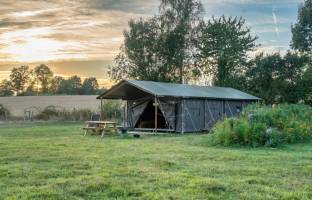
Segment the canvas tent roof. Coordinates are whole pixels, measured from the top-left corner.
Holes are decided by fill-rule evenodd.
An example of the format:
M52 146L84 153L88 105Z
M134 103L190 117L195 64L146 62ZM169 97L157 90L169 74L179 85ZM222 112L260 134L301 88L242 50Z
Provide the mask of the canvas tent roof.
M136 97L144 97L144 95L148 94L160 97L172 97L195 98L220 99L245 100L259 100L259 98L248 94L244 92L231 88L220 87L202 86L169 83L146 81L128 80L124 80L119 83L98 97L98 99L132 99Z

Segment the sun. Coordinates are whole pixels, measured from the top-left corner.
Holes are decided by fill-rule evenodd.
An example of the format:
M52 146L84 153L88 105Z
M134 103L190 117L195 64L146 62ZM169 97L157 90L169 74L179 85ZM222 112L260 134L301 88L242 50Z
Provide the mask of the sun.
M33 28L29 29L9 32L1 35L0 38L2 41L6 41L6 47L1 49L1 53L8 56L7 61L24 62L34 62L45 61L58 60L78 58L84 58L85 55L75 52L74 49L80 48L80 44L75 41L62 41L51 38L50 36L54 32L48 28Z

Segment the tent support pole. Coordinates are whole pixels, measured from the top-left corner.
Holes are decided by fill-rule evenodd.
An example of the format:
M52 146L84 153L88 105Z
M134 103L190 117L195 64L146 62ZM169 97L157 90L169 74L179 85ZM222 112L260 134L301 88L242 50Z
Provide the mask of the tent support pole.
M128 125L128 102L126 99L125 103L124 116L124 126L127 127Z
M157 114L158 110L157 107L158 109L157 105L158 105L157 101L157 97L155 96L154 102L155 108L155 131L157 134L157 130L158 124L157 125L158 121L157 123L157 118L158 112Z

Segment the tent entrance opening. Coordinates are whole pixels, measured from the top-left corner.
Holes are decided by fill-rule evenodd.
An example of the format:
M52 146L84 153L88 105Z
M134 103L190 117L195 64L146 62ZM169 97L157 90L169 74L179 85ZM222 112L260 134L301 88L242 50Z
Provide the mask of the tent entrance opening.
M155 119L155 109L154 102L152 101L150 101L143 112L135 126L135 128L154 129L156 120ZM157 129L168 129L168 127L165 119L159 107L157 107Z

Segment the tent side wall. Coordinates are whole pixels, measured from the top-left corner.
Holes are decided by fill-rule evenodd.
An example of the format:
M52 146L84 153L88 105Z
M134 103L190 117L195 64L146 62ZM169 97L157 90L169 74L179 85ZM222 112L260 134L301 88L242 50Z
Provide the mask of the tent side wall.
M186 132L193 132L208 131L219 121L226 117L234 117L239 115L243 108L256 101L242 100L222 100L200 99L183 99L178 103L177 122L176 131L181 133Z

